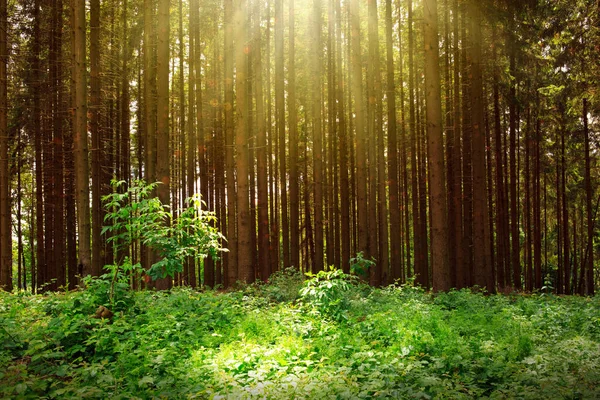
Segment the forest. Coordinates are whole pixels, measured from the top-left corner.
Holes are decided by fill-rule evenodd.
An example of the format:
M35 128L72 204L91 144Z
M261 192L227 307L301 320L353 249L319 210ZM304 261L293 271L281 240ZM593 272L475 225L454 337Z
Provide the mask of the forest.
M600 1L587 0L0 0L0 289L0 397L13 398L532 398L600 398L600 299L594 291L600 280L598 231L600 116L599 81Z

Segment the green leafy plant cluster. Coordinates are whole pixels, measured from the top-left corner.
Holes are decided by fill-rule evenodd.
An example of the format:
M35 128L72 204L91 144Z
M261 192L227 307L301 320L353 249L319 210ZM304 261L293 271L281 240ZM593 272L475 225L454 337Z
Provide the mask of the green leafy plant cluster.
M252 286L239 291L220 293L209 291L200 293L186 288L176 288L168 292L128 292L111 321L91 317L103 291L85 290L59 294L34 295L0 293L0 398L34 399L125 398L151 399L155 398L308 399L336 398L341 399L403 398L428 399L592 399L600 397L600 297L587 298L540 295L485 295L465 290L433 295L411 286L392 286L380 289L365 289L356 279L334 270L323 271L300 285L297 272L287 270L273 277L275 282L289 284L285 292L278 292L271 283Z
M216 219L214 213L207 211L199 193L186 200L187 207L173 212L155 196L151 196L160 183L148 183L138 180L128 187L124 181L112 181L113 192L102 199L107 211L105 218L106 225L101 234L110 233L108 241L113 245L115 252L128 247L137 240L158 254L158 261L151 266L147 273L153 280L170 276L182 271L184 261L189 258L202 258L210 255L215 258L224 250L220 244L226 239L214 226ZM118 274L133 271L138 271L141 267L126 260L123 265L114 265L105 267L110 270L115 282L119 280Z
M305 304L315 308L324 316L328 316L338 320L347 318L346 312L349 306L349 293L358 282L358 278L354 275L347 274L340 270L332 267L314 274L310 273L305 274L311 279L306 280L300 292L300 297Z

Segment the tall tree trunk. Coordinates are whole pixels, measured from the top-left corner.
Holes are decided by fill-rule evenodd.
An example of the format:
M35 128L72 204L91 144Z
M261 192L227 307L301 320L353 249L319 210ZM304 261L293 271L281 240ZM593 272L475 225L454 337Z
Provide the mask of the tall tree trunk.
M506 276L507 265L510 261L508 226L507 203L504 182L504 156L501 121L499 95L499 74L498 67L494 68L493 83L494 121L495 167L496 189L496 227L497 249L497 284L501 289L505 287L506 283L510 278ZM496 46L493 47L493 60L496 61ZM492 42L496 38L494 29Z
M412 210L412 224L414 240L414 273L416 276L416 282L424 286L426 285L422 272L424 263L423 245L421 242L421 223L426 223L426 221L421 221L419 215L419 210L417 158L417 134L415 110L414 53L413 13L412 4L412 0L408 0L408 65L408 71L409 79L408 83L409 95L409 120L410 142L410 151Z
M427 138L429 157L429 169L431 212L432 219L431 236L433 287L434 291L445 291L450 289L451 282L448 253L448 233L444 157L442 117L440 78L439 69L439 56L437 18L437 0L425 0L424 5L425 89L426 93L427 119Z
M471 39L470 43L471 75L471 90L472 140L472 165L473 187L473 268L472 284L487 288L488 292L492 292L494 286L490 260L486 256L489 252L486 247L490 244L485 234L489 216L486 195L486 168L485 159L486 145L485 136L483 82L481 62L481 40L482 36L481 27L482 16L478 4L474 0L470 2L470 29Z
M100 70L100 0L90 0L90 102L89 106L90 120L90 128L92 144L91 154L92 160L92 218L92 275L99 275L104 263L102 256L102 242L100 233L102 229L104 212L101 203L102 165L102 152L100 126L101 91Z
M290 216L289 220L290 236L290 264L296 268L300 269L300 228L299 224L300 214L299 198L298 149L297 114L296 97L296 76L295 53L295 4L294 0L289 0L289 19L288 82L288 93L289 141L290 145L289 158L289 190ZM283 28L276 26L276 31ZM277 40L275 44L282 45ZM280 15L284 14L281 10Z
M541 254L541 190L540 182L541 168L540 156L541 150L541 119L539 115L536 118L536 127L534 143L534 200L534 221L533 219L534 231L533 243L534 249L534 288L541 289L542 285ZM539 101L536 101L536 107L539 111Z
M461 142L461 100L460 96L461 92L461 68L463 68L459 43L459 38L460 34L459 25L460 9L458 0L455 0L453 4L453 62L454 66L453 71L453 105L454 109L453 118L453 124L454 142L452 155L452 159L454 186L452 191L453 195L452 199L454 211L453 216L454 220L452 224L454 230L450 233L454 238L455 260L453 282L455 287L460 288L464 287L464 263L465 255L463 235L463 215L462 164L462 154L463 152Z
M348 169L348 156L349 152L348 133L346 122L343 72L342 57L342 14L340 1L336 1L335 5L337 30L336 31L336 42L339 44L340 48L336 55L336 73L338 77L336 91L338 106L339 129L338 127L339 137L340 204L341 224L341 266L343 271L347 273L349 272L350 249L351 245L350 204L350 187Z
M199 22L198 4L198 0L191 0L189 6L189 20L188 25L189 27L188 42L188 125L187 162L186 167L187 191L188 197L196 193L195 183L197 178L196 157L196 121L195 117L196 97L195 82L196 84L196 69L199 63L195 50L196 44L198 40L196 34ZM186 273L184 277L185 283L193 287L197 287L196 260L191 257L186 264ZM223 216L218 214L219 220L222 223ZM223 166L220 164L221 170Z
M357 237L358 251L367 255L368 247L368 217L367 194L367 181L368 169L366 155L368 150L365 134L365 114L363 102L363 86L360 35L360 21L358 0L350 0L350 27L351 31L350 38L351 46L350 55L351 77L351 88L354 99L356 143L356 174L357 212L358 228Z
M386 95L388 103L387 106L388 140L387 147L389 168L388 172L390 216L390 247L391 251L390 260L390 283L402 278L402 274L400 250L402 249L399 196L398 179L398 157L396 107L396 90L394 78L393 36L392 7L392 0L386 0L385 18L386 54L387 67L386 72L387 88Z
M563 256L564 288L564 294L571 294L571 287L570 283L571 271L569 225L569 218L566 188L566 159L565 155L566 151L565 139L566 135L566 126L563 126L561 130L561 182L562 208L562 216L563 234L562 236L564 248Z
M156 181L161 182L157 189L157 194L159 199L163 205L170 205L170 160L171 156L169 134L169 62L170 56L169 49L170 27L169 23L170 11L170 7L169 0L158 0L157 27L157 65L156 74L157 100L156 104L157 108L156 155ZM170 277L156 280L156 288L164 290L171 287L172 281Z
M256 16L254 29L255 51L254 61L255 83L254 88L255 92L258 130L257 135L257 155L258 215L258 265L260 269L260 277L263 281L267 281L270 275L269 250L269 227L268 204L268 180L266 144L266 132L263 91L262 43L261 24L261 3L257 1L255 5L256 9Z
M278 133L279 147L279 164L281 225L280 233L281 232L283 248L283 267L286 268L290 266L290 225L288 217L287 182L286 178L287 174L286 164L285 127L284 80L284 39L283 32L284 28L283 7L283 0L275 0L275 86L276 128Z
M224 5L224 22L225 26L224 39L225 43L224 66L224 92L225 127L226 149L226 173L228 221L227 231L228 247L229 251L227 265L228 270L226 286L234 285L238 279L237 246L236 198L234 146L234 123L233 114L234 98L233 94L234 60L233 37L234 33L233 20L234 13L232 0L225 0Z
M53 4L57 9L53 11L53 15L56 19L55 24L55 31L53 37L56 54L56 62L51 70L54 72L51 77L54 90L52 95L53 109L52 121L53 133L53 140L52 144L54 157L53 190L52 196L54 200L55 213L53 219L54 244L53 257L53 262L54 266L53 271L56 282L51 285L54 290L65 287L66 282L65 253L64 198L64 132L63 115L65 104L63 103L64 95L64 89L62 83L63 75L62 60L63 6L62 0L58 0Z
M238 257L237 261L239 277L243 282L250 283L254 282L254 262L251 235L251 220L249 201L249 142L247 126L248 121L247 96L247 84L246 45L246 15L247 9L246 0L236 0L233 24L236 34L234 41L234 49L236 69L236 122L235 141L237 188L236 202L238 214L237 218L238 238Z
M144 119L146 151L145 154L145 175L147 183L152 183L156 181L156 154L157 150L156 131L156 101L155 97L156 83L156 74L154 58L154 42L155 34L153 25L154 9L154 4L153 0L144 0L144 25L143 48L144 58L143 62L144 74ZM146 249L146 261L149 267L154 263L156 257L153 251Z
M593 296L595 292L594 283L594 253L593 240L595 232L594 225L594 220L592 216L592 198L593 194L591 182L591 170L590 149L590 145L588 123L587 99L583 98L583 113L585 157L585 180L586 202L587 235L586 254L585 261L581 267L586 269L586 282L585 293L588 295Z
M518 213L517 194L517 185L516 144L516 115L517 111L516 86L515 82L511 82L510 85L508 103L509 101L509 126L510 146L509 150L510 166L510 219L511 241L511 259L512 283L514 288L521 289L520 245L519 240ZM507 45L509 48L509 72L511 76L515 76L516 70L515 52L513 39L509 39Z
M313 0L313 11L311 32L312 40L311 58L312 62L312 85L311 89L312 93L311 115L312 117L313 139L313 169L314 189L315 255L315 261L314 268L315 272L323 270L324 263L323 212L323 142L321 104L321 59L320 55L321 45L321 15L322 13L320 0Z
M0 288L11 292L13 288L12 281L12 243L11 220L10 173L8 159L8 147L9 143L8 132L8 113L7 82L8 42L7 4L7 0L1 0L0 3Z
M74 20L73 26L74 32L74 38L73 49L75 65L73 78L75 91L74 118L74 146L75 178L78 230L78 252L80 268L84 275L92 274L91 263L90 235L89 180L88 146L87 133L87 111L86 96L87 88L85 75L86 71L86 50L85 3L81 0L72 0Z

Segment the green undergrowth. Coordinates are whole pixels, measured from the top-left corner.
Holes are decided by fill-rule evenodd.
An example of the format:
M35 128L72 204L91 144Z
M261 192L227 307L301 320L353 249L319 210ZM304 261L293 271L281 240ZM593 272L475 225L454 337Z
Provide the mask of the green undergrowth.
M230 293L198 292L184 287L165 292L119 290L110 305L105 282L93 281L85 291L39 295L0 293L0 398L105 398L322 399L393 398L438 399L600 399L600 297L588 298L541 295L485 295L464 290L434 295L408 285L374 289L339 271L323 272L304 282L299 274L289 270L275 275L268 284L255 284ZM98 305L112 306L112 320L92 318Z

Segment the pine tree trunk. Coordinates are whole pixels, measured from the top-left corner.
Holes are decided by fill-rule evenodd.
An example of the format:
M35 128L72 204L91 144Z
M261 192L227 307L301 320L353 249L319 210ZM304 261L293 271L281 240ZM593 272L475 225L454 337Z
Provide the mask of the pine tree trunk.
M74 118L74 147L75 181L78 229L78 252L80 268L85 276L94 273L91 268L90 229L89 188L89 176L87 126L87 117L86 94L87 90L85 74L86 70L86 50L85 3L80 0L72 0L74 20L73 26L74 32L74 38L73 49L75 65L73 78L75 91Z
M366 155L368 150L366 138L365 121L365 112L363 102L363 86L360 37L360 21L358 0L350 0L350 46L351 88L354 99L356 146L355 150L356 158L356 176L357 216L357 248L359 252L363 252L367 257L368 245L368 224L367 183L368 169Z
M312 96L311 112L313 133L313 171L314 187L315 259L314 268L315 272L322 271L324 266L324 256L323 252L324 248L323 225L323 142L321 106L321 59L320 55L321 39L321 13L322 13L320 0L313 0L313 11L311 32L312 40L311 59L312 73L311 86Z
M266 144L266 132L263 91L262 43L261 24L261 3L257 1L255 6L256 8L256 17L254 29L255 50L254 63L255 81L256 115L258 128L257 135L257 174L258 196L257 202L258 214L258 264L260 271L260 278L264 281L268 281L270 274L269 251L269 227L268 204L268 180Z
M448 233L444 157L442 117L438 38L437 4L436 0L425 0L424 5L425 84L427 115L427 139L429 158L430 195L432 224L431 229L431 236L433 287L434 291L445 291L450 289L451 281L448 254Z
M386 0L385 18L386 54L387 67L386 72L387 89L386 94L388 103L387 108L388 136L387 148L389 168L388 170L389 194L390 218L390 247L391 251L390 260L390 283L402 278L401 258L400 251L403 245L401 239L401 231L398 178L398 157L396 107L396 90L394 76L393 38L392 5L391 0Z
M589 135L587 111L587 99L583 99L583 116L585 152L585 179L586 203L587 235L586 254L585 263L582 263L582 268L586 268L586 282L585 293L590 296L593 296L595 292L594 283L594 255L593 240L595 232L592 208L592 198L593 194L591 182L590 142Z
M236 117L235 140L237 189L236 204L237 211L238 247L237 260L239 279L246 283L252 283L254 279L254 268L252 247L249 199L249 142L247 126L248 121L247 94L247 70L245 49L247 45L246 40L246 0L236 0L233 24L236 35L234 42L234 48L236 71L235 85L236 89Z
M279 160L279 172L281 225L280 229L283 247L283 267L286 268L290 266L290 225L288 217L288 199L286 159L285 109L284 98L284 35L283 0L275 0L275 93L276 123L279 145L278 162Z
M171 205L170 194L171 183L170 180L170 165L171 153L170 148L169 115L169 64L170 56L169 49L170 27L169 23L170 11L170 7L169 0L159 0L157 16L158 17L157 28L157 63L156 76L157 96L156 107L157 105L156 158L156 173L155 180L162 183L157 187L157 196L163 205ZM173 282L170 277L156 280L156 288L162 290L170 288Z
M477 3L473 0L470 3L470 52L471 66L471 91L472 141L473 213L473 269L472 284L487 288L488 292L493 291L492 269L490 261L486 256L489 252L486 248L489 244L486 235L488 212L486 193L486 173L485 154L486 150L485 135L483 83L482 73L481 42L482 35L481 26L482 15Z
M12 243L11 220L10 173L8 159L8 148L9 144L8 131L7 84L8 38L7 30L8 26L7 19L7 1L1 0L0 3L0 288L12 292Z

